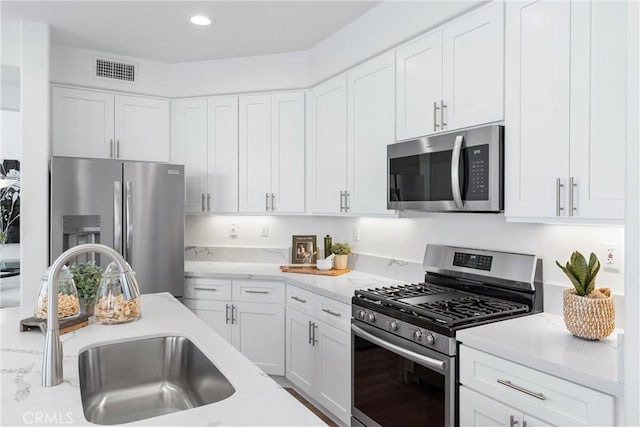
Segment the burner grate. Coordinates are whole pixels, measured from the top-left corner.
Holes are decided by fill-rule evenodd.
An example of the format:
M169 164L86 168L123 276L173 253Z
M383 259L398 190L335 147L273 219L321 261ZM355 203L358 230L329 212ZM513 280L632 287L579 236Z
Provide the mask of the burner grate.
M455 326L463 323L474 322L491 318L495 318L529 311L529 307L525 304L520 304L503 300L472 296L465 296L467 297L456 298L448 300L417 304L414 307L414 312L418 315L426 317L434 317L438 319L443 320L450 326Z
M446 288L431 284L424 283L422 284L416 284L398 285L376 288L372 288L364 290L356 290L354 295L375 301L386 301L412 297L437 294L447 292Z

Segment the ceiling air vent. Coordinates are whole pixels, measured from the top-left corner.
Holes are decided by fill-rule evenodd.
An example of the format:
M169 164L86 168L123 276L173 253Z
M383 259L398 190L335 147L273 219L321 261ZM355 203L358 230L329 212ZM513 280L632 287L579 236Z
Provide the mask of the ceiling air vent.
M135 82L135 75L136 65L98 58L96 60L96 77L112 79L129 82Z

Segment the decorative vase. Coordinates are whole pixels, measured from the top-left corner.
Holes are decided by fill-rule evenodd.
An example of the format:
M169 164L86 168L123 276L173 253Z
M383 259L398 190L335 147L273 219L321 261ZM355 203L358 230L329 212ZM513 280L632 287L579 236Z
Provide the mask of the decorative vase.
M575 289L565 289L563 296L563 307L564 321L567 328L574 336L591 340L598 340L609 336L615 330L615 305L613 296L610 295L610 290L601 288L603 298L592 298L580 296L576 294Z
M347 268L348 254L344 254L342 255L336 255L333 259L333 265L334 269L340 270L345 269Z

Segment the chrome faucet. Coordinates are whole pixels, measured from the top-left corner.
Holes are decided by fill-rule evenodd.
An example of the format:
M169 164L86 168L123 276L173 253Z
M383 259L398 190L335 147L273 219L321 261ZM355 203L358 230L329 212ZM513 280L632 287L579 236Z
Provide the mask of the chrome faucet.
M48 281L47 327L43 357L42 382L42 387L50 387L60 384L63 380L63 363L62 345L59 338L59 326L58 311L59 273L63 266L73 258L86 253L101 253L111 258L118 266L122 274L121 279L124 300L136 299L139 295L139 289L135 275L130 267L119 253L110 247L100 244L82 244L73 247L61 254L53 263L49 272Z

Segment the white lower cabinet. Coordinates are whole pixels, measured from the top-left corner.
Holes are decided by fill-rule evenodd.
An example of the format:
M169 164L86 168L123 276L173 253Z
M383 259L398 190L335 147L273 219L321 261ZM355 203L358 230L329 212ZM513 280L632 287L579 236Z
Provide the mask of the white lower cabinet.
M206 323L269 375L284 375L285 330L284 283L277 281L243 280L226 280L211 278L187 278L185 285L185 297L184 304Z
M511 427L558 426L615 426L615 397L603 393L469 347L461 345L459 355L460 370L459 417L461 426L507 426Z
M342 318L350 317L350 310L348 305L313 293L301 291L287 284L288 288L287 300L288 302L286 320L286 355L287 367L286 376L292 383L328 410L337 418L348 425L350 421L351 393L351 341L347 323L342 327ZM329 323L324 321L324 316L328 316Z

